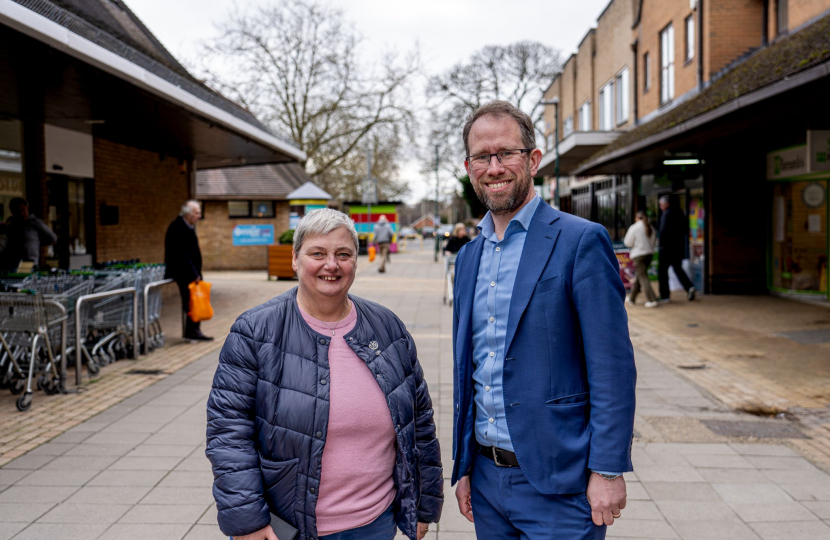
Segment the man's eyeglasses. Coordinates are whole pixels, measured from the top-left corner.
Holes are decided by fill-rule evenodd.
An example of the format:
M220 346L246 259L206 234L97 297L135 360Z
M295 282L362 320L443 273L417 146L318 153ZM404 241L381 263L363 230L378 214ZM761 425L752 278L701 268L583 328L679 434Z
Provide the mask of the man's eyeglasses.
M534 149L529 148L505 150L494 153L486 154L482 154L465 156L471 170L475 171L479 171L487 169L491 162L493 155L503 165L508 166L518 164L521 160L521 156L525 153L530 152Z

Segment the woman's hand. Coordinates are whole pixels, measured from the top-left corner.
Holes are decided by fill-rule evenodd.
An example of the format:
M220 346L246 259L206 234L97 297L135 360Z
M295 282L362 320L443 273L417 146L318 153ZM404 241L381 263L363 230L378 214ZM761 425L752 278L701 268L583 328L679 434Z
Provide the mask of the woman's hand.
M425 523L419 522L417 524L417 540L422 540L425 536L429 529L429 523Z
M253 533L247 535L241 536L237 536L233 537L233 540L279 540L270 525L266 525L265 527Z

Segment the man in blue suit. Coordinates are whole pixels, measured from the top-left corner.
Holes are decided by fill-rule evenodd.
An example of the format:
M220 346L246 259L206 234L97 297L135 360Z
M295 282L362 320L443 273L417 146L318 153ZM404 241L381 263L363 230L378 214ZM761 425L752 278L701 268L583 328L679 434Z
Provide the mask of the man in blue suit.
M465 165L477 194L489 211L480 224L478 238L464 246L456 259L454 318L454 467L452 477L461 513L474 522L478 539L600 539L625 507L626 489L622 473L632 470L630 455L633 430L636 373L624 306L624 290L609 235L603 227L551 208L536 195L532 183L541 159L531 118L508 102L495 101L475 111L464 126Z

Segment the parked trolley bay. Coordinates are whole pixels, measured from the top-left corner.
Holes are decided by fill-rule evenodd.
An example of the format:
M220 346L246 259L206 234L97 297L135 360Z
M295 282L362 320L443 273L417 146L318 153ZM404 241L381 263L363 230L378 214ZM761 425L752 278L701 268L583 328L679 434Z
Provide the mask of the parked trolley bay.
M124 261L75 271L39 272L28 274L0 274L0 389L8 389L19 397L15 404L21 412L32 407L33 386L47 394L66 393L67 368L74 367L77 387L82 384L82 371L84 364L90 376L98 374L101 367L121 359L138 357L164 345L164 334L159 321L162 304L161 285L171 282L164 279L165 265Z

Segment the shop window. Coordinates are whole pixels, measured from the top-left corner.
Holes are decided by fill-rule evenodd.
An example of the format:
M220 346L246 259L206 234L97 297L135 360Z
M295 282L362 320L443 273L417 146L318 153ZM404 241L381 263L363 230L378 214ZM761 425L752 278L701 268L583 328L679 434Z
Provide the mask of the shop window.
M228 201L228 214L230 218L239 218L250 217L250 201Z
M564 122L563 137L569 137L573 132L574 127L573 116L568 116Z
M660 52L661 68L660 74L661 98L661 104L667 103L674 99L675 91L675 82L674 78L675 72L674 60L675 56L674 43L674 34L673 25L669 24L664 30L660 32L660 38L661 48Z
M770 285L773 290L806 294L815 294L828 295L828 263L827 200L828 182L824 180L811 181L780 182L773 185L772 232L770 256L771 270Z
M262 218L270 218L274 217L275 213L274 208L274 201L252 201L251 205L252 213L251 217Z
M599 127L600 131L612 131L614 128L614 83L612 79L600 89L599 98Z
M616 120L618 125L627 122L629 115L629 93L630 89L629 84L629 69L626 67L617 74L616 79L616 85L617 91L616 96L617 100L616 105L616 111L617 115Z
M589 100L582 104L579 110L579 130L584 132L591 131L591 104L590 100Z

